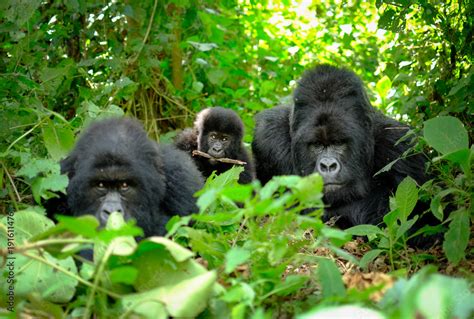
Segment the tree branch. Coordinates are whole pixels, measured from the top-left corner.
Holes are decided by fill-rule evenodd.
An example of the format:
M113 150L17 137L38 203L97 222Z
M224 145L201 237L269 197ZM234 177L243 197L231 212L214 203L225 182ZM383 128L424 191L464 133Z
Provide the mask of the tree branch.
M243 161L233 159L225 158L216 158L204 152L198 151L199 150L195 150L191 152L193 156L199 156L214 160L219 162L232 164L239 165L245 165L248 163Z

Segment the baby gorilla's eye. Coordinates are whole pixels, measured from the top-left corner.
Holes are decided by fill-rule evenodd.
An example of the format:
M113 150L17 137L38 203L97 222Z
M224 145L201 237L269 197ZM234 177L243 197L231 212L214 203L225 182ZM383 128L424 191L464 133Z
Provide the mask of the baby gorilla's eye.
M216 139L217 138L215 134L211 134L210 137L212 139Z
M129 186L127 182L122 182L120 186L120 189L123 191L128 190Z

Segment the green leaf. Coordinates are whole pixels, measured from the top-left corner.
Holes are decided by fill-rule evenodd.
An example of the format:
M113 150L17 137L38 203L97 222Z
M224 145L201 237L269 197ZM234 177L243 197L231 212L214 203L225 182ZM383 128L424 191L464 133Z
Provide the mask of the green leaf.
M339 270L336 265L332 260L325 258L318 258L318 275L319 281L322 287L322 292L323 298L336 297L341 297L345 295L345 290L341 275Z
M385 75L378 81L375 88L377 92L381 98L386 98L386 97L392 86L392 83L390 79Z
M221 86L228 76L227 72L221 69L216 69L214 68L209 71L207 75L210 82L215 85L217 86Z
M246 262L250 257L251 256L250 251L240 247L234 247L226 253L225 258L226 261L225 266L225 272L228 274L235 270L236 267Z
M192 90L197 93L203 92L202 91L204 86L202 82L196 81L194 82L193 82L192 86Z
M471 168L470 163L471 153L473 153L474 145L473 146L472 144L471 149L464 148L457 151L452 152L440 157L435 158L433 161L436 161L440 159L447 160L460 165L463 171L467 176L471 176Z
M428 144L434 148L435 150L444 155L463 149L468 148L468 134L461 121L455 117L449 116L440 116L424 122L424 137Z
M470 220L469 211L466 209L461 209L452 213L451 214L452 219L449 225L449 230L445 233L443 245L443 249L448 259L451 263L456 264L465 257L465 250L468 244L470 233Z
M453 318L466 319L471 318L474 311L474 295L467 281L462 278L452 278L438 274L434 274L422 285L420 285L420 289L415 299L417 306L417 314L419 314L424 318Z
M19 254L8 255L14 258L13 264L15 276L15 296L18 298L23 298L32 293L37 293L43 298L48 301L60 303L68 302L74 295L76 287L78 283L75 279L59 271L44 263ZM13 234L13 240L17 246L22 245L31 238L46 231L54 226L53 222L47 218L33 211L26 210L17 212L13 215L3 217L0 221L6 227L0 227L0 248L11 247L7 238L11 238L10 234ZM54 264L74 274L77 274L77 269L73 260L71 257L64 259L57 259L53 257L47 252L43 251L31 250L26 253L37 257L46 259L49 263ZM0 280L0 292L3 296L7 293L9 284L6 280ZM2 275L4 270L8 268L2 268ZM7 231L13 229L13 233ZM6 262L11 261L7 259Z
M5 216L0 219L0 223L6 227L4 228L0 228L0 248L6 248L8 240L7 239L7 229L14 229L14 240L16 245L20 245L32 237L37 235L53 227L54 223L46 217L32 210L26 210L22 211L19 211L11 215Z
M299 290L306 284L310 278L308 276L298 275L288 275L285 279L285 281L275 286L275 288L268 294L275 294L279 296L286 296Z
M364 254L364 256L360 259L359 264L361 268L367 269L368 264L377 258L383 251L384 250L379 249L373 249Z
M378 234L381 235L385 233L378 227L374 225L359 225L348 228L344 231L352 235L359 236L363 236L376 235Z
M135 268L130 266L123 266L114 269L110 271L109 275L112 283L121 283L128 284L132 285L137 277L139 271Z
M418 189L415 181L411 177L407 176L398 186L395 197L396 204L398 209L400 213L399 217L402 220L406 220L415 207L418 200Z
M322 200L323 192L323 181L322 177L318 174L310 174L312 175L306 176L298 181L294 188L296 190L295 195L299 198L301 202L303 202L308 205L314 207L323 206Z
M190 44L195 48L200 51L204 52L209 51L213 49L218 47L218 45L214 43L202 43L191 41L186 41Z
M59 223L58 226L70 231L76 234L81 235L87 238L93 238L97 236L97 230L99 226L99 222L94 216L90 215L86 215L78 217L64 216L59 215L57 218Z
M438 194L432 198L430 205L430 209L433 214L439 221L443 221L444 217L444 214L443 207L441 204L441 196Z
M66 156L70 152L74 145L75 140L74 135L71 129L59 125L50 120L48 120L46 125L42 127L42 134L45 145L50 155L53 160L58 161Z
M157 288L141 293L133 294L125 296L121 299L121 303L126 310L133 310L133 312L148 318L166 318L167 316L178 317L195 317L205 309L215 283L217 277L215 271L210 271L186 280L184 280L176 284Z

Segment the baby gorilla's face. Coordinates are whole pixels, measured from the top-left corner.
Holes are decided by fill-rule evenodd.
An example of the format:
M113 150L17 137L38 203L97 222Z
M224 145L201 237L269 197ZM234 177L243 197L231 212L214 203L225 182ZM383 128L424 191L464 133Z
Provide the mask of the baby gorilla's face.
M229 147L231 143L231 135L223 133L214 131L208 133L206 140L207 142L207 150L205 150L208 154L216 158L222 158L227 156Z

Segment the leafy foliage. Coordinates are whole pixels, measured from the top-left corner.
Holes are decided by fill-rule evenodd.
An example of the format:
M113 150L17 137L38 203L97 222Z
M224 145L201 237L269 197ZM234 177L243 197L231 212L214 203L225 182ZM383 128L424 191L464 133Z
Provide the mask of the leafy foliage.
M152 317L181 316L263 318L291 315L311 316L314 311L337 311L334 306L348 303L389 317L468 318L473 312L468 280L443 276L426 267L410 278L401 278L379 303L370 297L374 291L381 291L383 285L352 291L341 273L341 259L353 265L345 268L369 271L381 260L388 258L389 270L398 275L419 271L419 264L446 262L430 252L412 252L406 241L443 230L442 247L449 264L463 274L463 268L472 264L471 239L473 196L473 53L474 7L470 1L324 1L135 1L37 1L7 0L0 2L0 52L0 204L2 214L15 213L15 232L18 312L25 311L33 316L50 315L129 317L135 315ZM235 184L238 169L211 178L199 195L200 214L170 220L167 238L151 238L135 242L142 230L114 218L107 229L97 229L98 223L92 218L61 217L57 226L44 216L43 202L65 191L67 177L60 175L58 161L69 152L79 131L97 118L127 114L140 118L152 138L168 143L178 130L192 123L195 113L205 107L219 105L238 110L246 126L245 142L251 142L255 113L280 103L291 103L291 91L302 72L315 63L341 64L356 71L367 84L370 101L381 110L411 124L419 142L411 152L424 152L429 160L428 171L431 179L422 186L407 177L391 198L391 212L384 217L385 225L360 225L343 232L322 223L321 177L280 176L264 186ZM429 207L423 215L433 215L440 225L413 230L413 225L421 216L412 215L413 207L423 202ZM364 253L354 257L345 247L352 235L367 237ZM9 222L8 217L1 218L0 245L5 256ZM94 264L80 257L79 251L94 247ZM0 280L3 297L8 287Z

